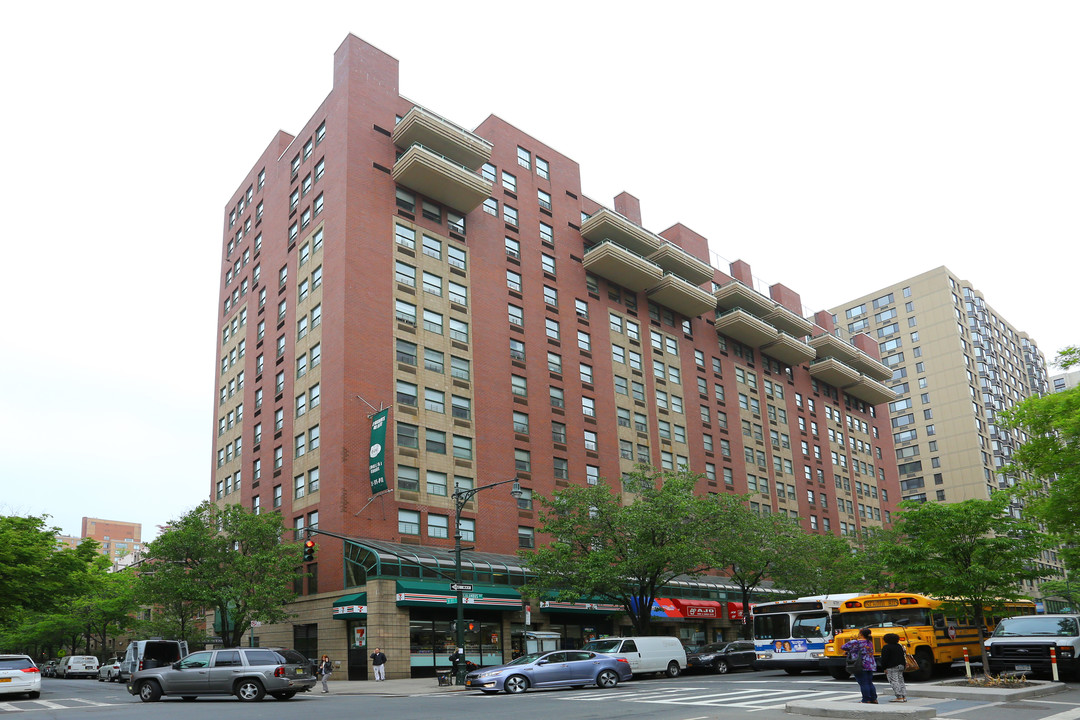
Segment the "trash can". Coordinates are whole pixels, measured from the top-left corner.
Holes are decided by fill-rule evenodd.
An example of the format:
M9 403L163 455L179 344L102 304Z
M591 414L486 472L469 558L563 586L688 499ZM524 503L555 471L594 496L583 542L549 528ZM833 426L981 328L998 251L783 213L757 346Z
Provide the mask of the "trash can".
M450 686L452 683L452 672L439 672L437 674L438 686Z

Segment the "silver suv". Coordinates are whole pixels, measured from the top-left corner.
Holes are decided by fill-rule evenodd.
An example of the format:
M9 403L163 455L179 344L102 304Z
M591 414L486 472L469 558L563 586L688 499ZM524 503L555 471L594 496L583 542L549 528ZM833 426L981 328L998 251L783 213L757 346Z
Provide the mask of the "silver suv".
M179 696L186 701L194 700L198 695L236 695L241 701L259 701L267 694L279 700L291 699L297 692L306 692L316 684L312 663L297 651L283 648L233 648L194 652L169 666L140 670L132 675L127 685L129 693L136 695L144 702L155 702L165 695Z

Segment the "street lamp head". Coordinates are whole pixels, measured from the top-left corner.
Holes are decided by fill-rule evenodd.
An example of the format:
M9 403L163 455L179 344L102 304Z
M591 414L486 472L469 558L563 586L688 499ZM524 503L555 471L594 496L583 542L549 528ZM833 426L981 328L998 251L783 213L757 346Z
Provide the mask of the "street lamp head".
M514 479L512 487L510 493L516 500L523 496L523 492L520 483L517 479Z

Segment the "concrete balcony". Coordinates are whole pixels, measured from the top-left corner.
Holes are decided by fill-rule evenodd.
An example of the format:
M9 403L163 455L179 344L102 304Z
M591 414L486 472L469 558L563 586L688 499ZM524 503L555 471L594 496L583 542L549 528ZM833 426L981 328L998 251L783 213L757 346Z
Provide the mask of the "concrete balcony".
M811 376L837 388L845 388L850 385L857 383L861 377L860 373L834 357L824 357L810 363L809 370Z
M818 357L834 357L860 372L876 380L884 381L892 378L892 370L846 341L830 333L825 333L809 339L809 345L817 350Z
M713 279L714 271L711 265L693 256L672 243L666 241L658 251L650 255L649 259L659 265L666 271L679 276L694 285L700 285Z
M662 238L640 227L618 213L606 208L602 208L582 223L581 232L582 237L592 242L597 242L607 239L619 244L635 253L646 257L658 251L665 242Z
M891 380L893 372L890 368L860 350L857 350L857 355L850 364L865 375L875 380L882 381Z
M790 365L795 366L814 359L816 355L816 351L800 338L794 337L781 330L778 334L777 339L762 346L760 351Z
M732 280L719 288L713 294L716 299L718 308L722 311L734 308L739 308L761 318L775 310L776 303L753 289L736 280Z
M864 375L862 375L857 383L843 388L843 391L871 405L879 405L883 403L890 402L896 399L896 395L894 391L878 382Z
M671 273L666 273L659 283L649 289L648 294L649 299L674 310L684 316L691 318L714 312L716 308L716 301L712 294Z
M636 292L655 286L665 276L661 267L641 256L612 241L604 241L586 250L582 263L586 270Z
M715 327L716 331L752 347L758 347L777 338L777 329L741 308L734 308L718 316L715 321Z
M392 175L396 182L438 202L464 213L472 211L492 194L492 184L470 169L426 147L417 144L411 146L395 163Z
M779 304L776 304L775 308L762 317L781 330L797 338L802 338L810 335L813 329L814 324Z
M417 105L411 109L396 126L392 135L392 140L398 147L405 149L415 144L420 144L468 168L475 170L491 158L492 144L471 132Z

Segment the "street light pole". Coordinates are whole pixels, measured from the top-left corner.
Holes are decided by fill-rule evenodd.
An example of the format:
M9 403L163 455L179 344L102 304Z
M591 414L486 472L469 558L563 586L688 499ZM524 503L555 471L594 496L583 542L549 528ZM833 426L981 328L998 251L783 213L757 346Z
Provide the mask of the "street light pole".
M513 483L510 495L516 499L522 496L522 490L518 478L514 478L468 489L462 488L455 488L452 497L455 503L455 585L457 610L456 617L456 649L454 655L454 672L457 685L464 684L466 667L463 656L465 643L464 638L465 631L464 622L462 565L461 556L462 550L461 515L465 505L480 491L509 483Z

